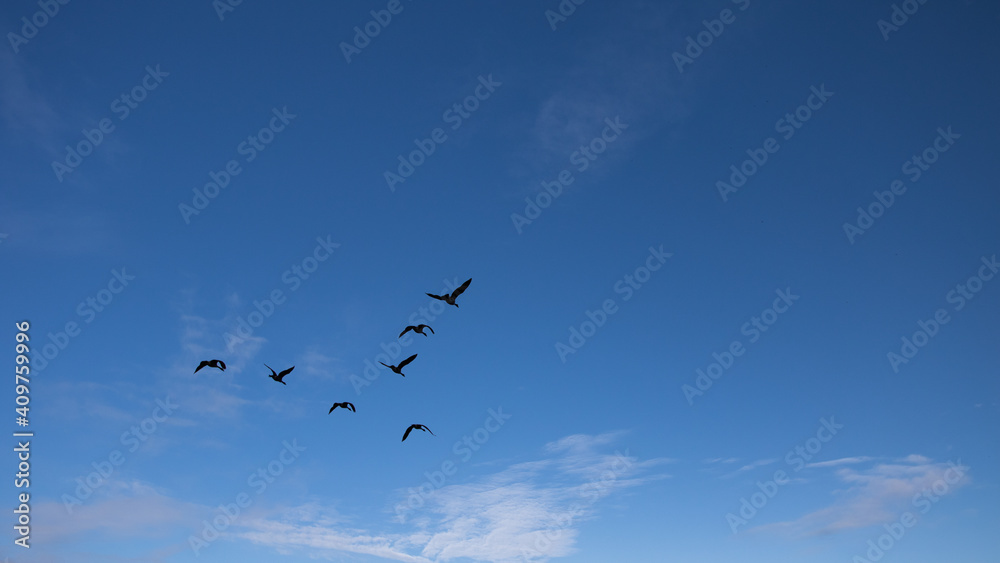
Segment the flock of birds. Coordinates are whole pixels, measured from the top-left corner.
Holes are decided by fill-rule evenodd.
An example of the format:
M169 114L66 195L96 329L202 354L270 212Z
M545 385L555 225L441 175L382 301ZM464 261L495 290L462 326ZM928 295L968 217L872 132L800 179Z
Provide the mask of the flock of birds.
M471 284L471 277L450 294L438 295L426 293L429 297L443 301L448 304L458 307L456 300ZM379 363L405 378L402 369L416 359L417 354L413 354L396 365L389 365L380 361ZM227 365L221 360L213 359L201 361L194 373L206 367L219 369L224 372ZM268 365L264 364L272 373L268 376L273 380L287 386L283 378L293 371L294 366L280 372L276 371ZM423 330L427 329L434 335L433 329L429 325L422 324L415 326L408 326L398 335L399 339L409 331L428 336ZM420 430L428 432L432 435L436 436L428 427L422 424L411 424L405 431L401 441L405 441L412 430ZM330 414L339 407L356 413L355 406L350 402L337 402L332 405L328 412Z

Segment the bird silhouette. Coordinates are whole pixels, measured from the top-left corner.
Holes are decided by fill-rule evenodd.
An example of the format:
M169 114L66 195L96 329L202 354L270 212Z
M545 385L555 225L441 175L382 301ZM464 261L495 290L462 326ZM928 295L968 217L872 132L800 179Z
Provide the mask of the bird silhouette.
M290 368L279 373L276 373L275 370L266 364L263 364L273 373L269 377L276 381L288 385L283 381L283 377L289 373L294 369L294 365Z
M378 362L388 368L394 372L401 375L405 377L401 370L416 358L418 354L415 354L403 360L398 366L393 365L391 366L382 362Z
M340 403L334 403L328 412L328 414L332 413L335 408L339 407L348 409L352 412L356 412L355 408L353 404L349 402L342 402Z
M435 434L428 428L424 425L420 424L412 424L406 430L401 441L405 441L408 436L412 430L417 429L429 432L433 435Z
M459 287L457 288L449 295L440 296L428 293L425 294L436 299L445 301L448 304L458 307L457 303L455 301L459 295L461 295L468 287L471 283L472 279L470 278Z
M426 327L433 335L434 331L429 325L421 324L417 326L408 326L400 333L399 337L402 337L407 332L411 330L426 337L428 335L423 331Z
M207 361L201 361L199 365L194 372L195 373L205 367L219 368L222 372L226 370L226 366L224 362L220 360L214 359Z

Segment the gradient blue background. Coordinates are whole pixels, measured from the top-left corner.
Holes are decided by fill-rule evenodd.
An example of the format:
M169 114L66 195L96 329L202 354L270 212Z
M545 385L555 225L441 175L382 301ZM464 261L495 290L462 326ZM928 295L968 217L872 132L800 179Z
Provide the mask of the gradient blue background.
M729 2L587 1L553 29L544 14L558 2L410 2L348 63L341 50L386 2L244 2L220 18L209 1L192 3L69 2L25 44L0 48L0 186L6 360L13 367L14 321L29 320L35 360L30 391L32 548L15 547L11 511L0 554L18 562L353 561L852 561L907 510L920 516L882 561L988 563L998 554L998 280L991 281L959 312L946 296L1000 250L996 169L1000 8L988 1L928 1L886 40L876 23L891 16L892 2ZM470 290L429 323L437 333L399 348L396 360L418 352L404 379L384 370L371 382L363 374L435 293L471 277ZM771 136L781 148L725 203L715 186ZM939 309L949 310L950 321L896 373L886 357ZM852 244L842 228L898 178L908 190ZM440 126L448 137L405 182L390 190L383 175ZM793 477L735 535L726 519L780 469ZM185 221L179 208L234 158L243 169L204 210ZM51 166L106 117L116 126L62 182ZM738 339L747 351L691 405L682 390ZM681 72L671 57L726 8L736 19ZM511 218L566 168L575 179L532 223L517 229ZM900 168L950 126L961 137L914 183ZM237 148L268 123L276 107L296 116L251 163ZM786 141L774 125L822 86L834 94ZM801 297L754 343L741 329L787 289ZM190 541L243 492L252 503L196 556ZM124 120L111 107L156 65L169 75ZM618 308L576 352L561 358L556 349L609 298ZM455 130L443 115L489 76L501 85ZM569 159L616 118L628 126L585 171ZM277 289L285 299L248 339L229 347L226 337ZM831 416L842 427L799 472L785 455L807 443ZM125 460L69 511L65 499L117 449ZM290 284L287 272L313 254L318 237L341 244L307 279ZM178 405L133 452L122 438L168 400ZM951 461L967 470L924 515L913 498L944 479ZM621 285L660 247L672 256L626 299ZM39 4L20 0L0 9L0 31L17 33ZM134 279L98 314L81 310L123 270ZM15 508L15 458L10 449L0 460L8 477L0 505ZM247 478L269 464L281 471L262 491ZM14 376L0 394L14 431ZM295 365L284 387L268 379L264 362L280 370ZM410 423L426 423L436 434L399 439ZM292 440L305 449L291 464L275 460ZM229 370L192 372L201 359L227 361ZM326 412L334 401L352 401L358 413ZM38 352L57 339L66 346L43 362ZM462 440L477 433L489 439L468 454ZM485 423L492 409L511 415L500 427ZM79 336L61 337L68 321L79 325Z

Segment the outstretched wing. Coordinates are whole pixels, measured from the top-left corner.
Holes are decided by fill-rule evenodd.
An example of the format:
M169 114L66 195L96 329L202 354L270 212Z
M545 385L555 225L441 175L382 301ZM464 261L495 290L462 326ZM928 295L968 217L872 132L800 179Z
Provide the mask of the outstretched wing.
M421 425L423 429L429 432L433 435L436 436L426 425Z
M278 376L281 377L285 376L293 370L295 366L292 366L292 367L279 373Z
M401 337L409 331L415 328L416 327L411 326L407 326L399 335L399 337Z
M452 300L456 299L460 295L468 288L471 283L472 279L470 278L459 287L454 290L451 295Z
M278 375L276 371L275 373L275 370L266 364L263 364L272 372L272 376L277 377Z
M348 407L349 407L352 412L356 412L356 410L353 404L349 402L345 402L347 403L343 403Z
M407 365L413 361L417 356L417 354L414 354L401 362L398 367L397 369L401 370Z
M414 428L414 425L410 425L406 430L401 441L405 441L408 436L413 428Z
M391 366L390 366L384 363L379 361L380 364L386 367L391 369L393 367Z
M223 361L219 360L216 360L221 367L221 368L224 372L226 369L226 365Z
M432 334L434 334L434 332L432 328L428 325L420 325L421 328L425 328L431 331Z
M194 372L195 373L196 373L201 369L209 365L209 362L207 361L202 361L198 366Z
M333 405L328 412L328 414L333 413L331 412L339 406L339 403L334 403Z
M445 297L432 294L428 293L425 294L428 295L428 296L439 300L446 300Z

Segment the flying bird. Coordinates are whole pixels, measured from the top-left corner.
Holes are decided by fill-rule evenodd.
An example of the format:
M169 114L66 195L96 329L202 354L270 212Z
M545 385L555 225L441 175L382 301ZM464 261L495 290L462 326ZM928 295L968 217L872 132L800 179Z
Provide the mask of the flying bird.
M417 429L429 432L433 435L435 434L428 428L424 425L420 424L412 424L406 430L401 441L405 441L408 436L412 430Z
M294 366L283 371L279 373L276 373L275 370L266 364L263 364L273 373L269 377L276 381L288 385L283 381L283 377L289 373L294 369Z
M470 278L459 287L457 288L449 295L440 296L428 293L425 294L436 299L445 301L448 304L458 307L457 303L455 301L459 295L461 295L468 287L471 283L472 279Z
M349 402L342 402L340 403L334 403L328 412L328 414L332 413L335 408L339 407L348 409L352 412L356 412L355 408L353 404Z
M429 325L421 324L417 326L408 326L400 333L399 337L402 337L407 332L411 330L426 337L427 335L424 331L425 328L429 330L434 335L434 331Z
M224 362L220 360L214 359L209 361L201 361L199 365L194 372L195 373L205 367L219 368L222 372L226 370L226 366Z
M405 377L405 374L402 373L402 369L416 358L418 354L415 354L403 360L398 366L393 365L391 366L384 363L379 361L379 363L388 368L394 372L401 375Z

